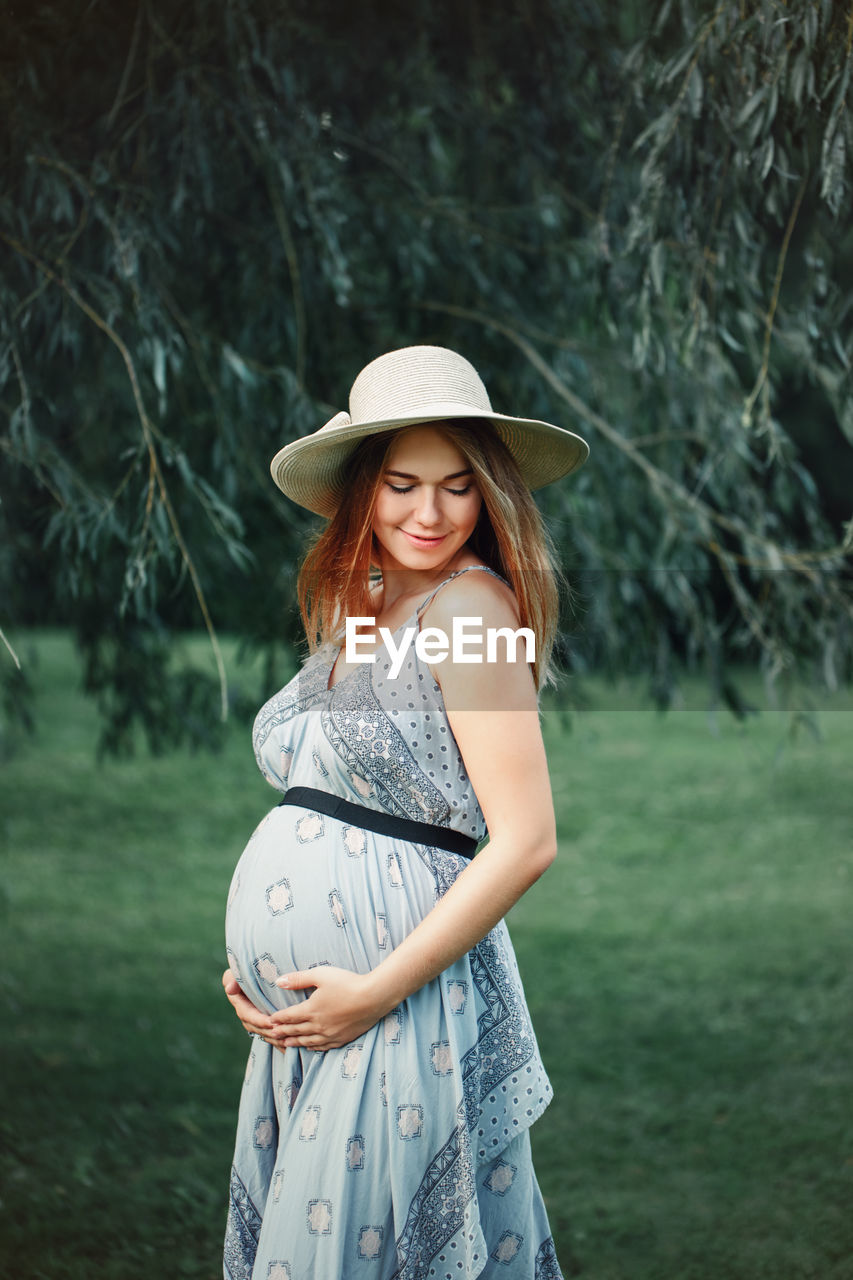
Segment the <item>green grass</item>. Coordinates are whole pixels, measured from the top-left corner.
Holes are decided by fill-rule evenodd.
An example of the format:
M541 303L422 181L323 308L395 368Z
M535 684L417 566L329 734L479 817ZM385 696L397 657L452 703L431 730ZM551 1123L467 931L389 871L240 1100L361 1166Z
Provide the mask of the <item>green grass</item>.
M535 1154L565 1273L597 1280L838 1280L853 1276L851 1040L851 879L853 875L853 699L839 694L818 713L822 739L787 736L787 715L767 709L741 726L723 712L710 724L702 685L685 685L685 705L664 717L640 708L631 685L608 690L591 682L589 706L566 729L555 711L545 717L562 849L553 868L513 911L510 923L556 1101L533 1131ZM158 1276L218 1278L229 1161L247 1042L220 995L223 906L231 871L248 834L274 797L254 767L247 724L233 724L221 755L95 763L96 714L79 696L71 648L62 636L42 633L36 642L39 732L0 767L4 947L0 979L3 1018L2 1225L0 1273L21 1280L151 1280Z

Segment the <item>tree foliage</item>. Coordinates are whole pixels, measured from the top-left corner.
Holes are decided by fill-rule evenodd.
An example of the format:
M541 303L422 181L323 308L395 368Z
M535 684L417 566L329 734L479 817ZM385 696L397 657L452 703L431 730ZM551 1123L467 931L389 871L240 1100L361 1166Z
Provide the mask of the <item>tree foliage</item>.
M646 6L569 0L515 0L504 6L368 3L141 0L125 7L71 0L37 4L10 22L2 58L2 110L8 122L0 197L0 311L2 623L70 621L87 653L88 683L110 713L110 748L120 749L140 715L157 744L210 732L216 698L169 654L176 627L234 628L269 647L293 637L292 570L313 520L277 495L266 470L274 450L343 408L352 377L370 357L421 340L453 346L474 360L500 410L560 421L589 435L593 459L576 478L541 495L577 593L567 649L574 664L650 670L665 700L672 653L708 661L716 680L732 655L759 655L773 674L818 666L830 683L851 673L849 464L852 439L851 17L830 0L705 4L665 0L648 26Z

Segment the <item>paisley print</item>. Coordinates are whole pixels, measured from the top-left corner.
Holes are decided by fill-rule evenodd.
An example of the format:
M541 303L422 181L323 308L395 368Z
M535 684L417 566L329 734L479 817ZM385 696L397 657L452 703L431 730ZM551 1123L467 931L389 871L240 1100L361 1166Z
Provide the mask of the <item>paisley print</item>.
M529 1128L551 1099L506 927L502 922L476 947L349 1046L323 1053L293 1048L281 1053L256 1039L243 1085L232 1175L224 1264L225 1280L372 1278L379 1280L488 1280L560 1280L560 1270L530 1157ZM277 974L329 963L363 973L376 966L434 906L467 864L459 855L375 833L299 806L275 807L253 834L233 874L226 925L228 956L250 1000L269 1011L306 996L275 987ZM338 650L326 645L259 712L254 729L255 756L265 777L281 793L293 786L317 787L363 806L448 827L481 840L486 828L447 719L438 684L412 649L396 680L390 678L390 658L380 656L327 687Z

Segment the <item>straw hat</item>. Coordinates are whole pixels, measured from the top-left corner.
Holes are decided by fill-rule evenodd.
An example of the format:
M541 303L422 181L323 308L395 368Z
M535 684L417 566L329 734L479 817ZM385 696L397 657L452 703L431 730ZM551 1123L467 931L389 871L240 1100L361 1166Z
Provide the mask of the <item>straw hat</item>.
M491 422L518 465L523 478L531 490L551 483L581 466L588 456L588 444L578 435L546 422L495 414L480 376L467 360L449 349L433 346L411 346L387 353L372 361L358 374L349 396L349 412L340 412L317 431L283 447L272 460L271 471L275 483L292 500L318 514L329 517L335 513L346 486L346 462L361 439L392 429L451 419L482 419Z

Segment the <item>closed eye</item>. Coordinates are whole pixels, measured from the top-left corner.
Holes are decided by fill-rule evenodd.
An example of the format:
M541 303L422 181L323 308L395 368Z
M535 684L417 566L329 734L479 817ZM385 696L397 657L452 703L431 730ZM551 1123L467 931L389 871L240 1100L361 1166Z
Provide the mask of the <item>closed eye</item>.
M391 490L397 494L405 494L411 491L415 487L414 485L400 486L395 485L390 482L386 482ZM445 489L447 492L455 496L463 496L469 493L472 486L469 484L460 489L450 488Z

